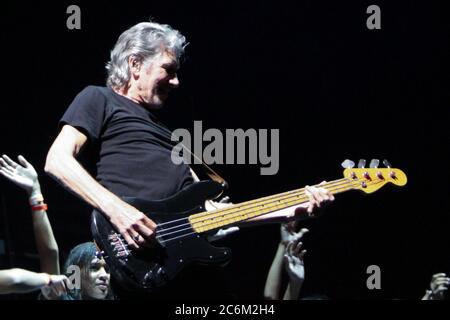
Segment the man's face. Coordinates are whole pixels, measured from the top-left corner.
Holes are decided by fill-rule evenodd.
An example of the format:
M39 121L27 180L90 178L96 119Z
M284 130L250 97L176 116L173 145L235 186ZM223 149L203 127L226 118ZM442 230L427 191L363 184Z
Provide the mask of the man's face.
M108 294L110 285L110 274L108 268L104 259L94 258L91 262L89 269L90 270L86 270L84 278L82 282L82 286L83 296L92 299L105 299Z
M175 55L169 51L165 51L154 58L151 61L143 63L138 72L135 83L136 93L138 101L154 108L161 108L168 96L171 90L178 87L179 81L177 76L178 64Z

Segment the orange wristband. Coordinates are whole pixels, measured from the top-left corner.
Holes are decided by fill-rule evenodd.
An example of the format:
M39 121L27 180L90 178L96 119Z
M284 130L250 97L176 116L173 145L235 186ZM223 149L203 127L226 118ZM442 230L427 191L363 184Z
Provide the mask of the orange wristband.
M31 209L33 212L36 211L47 211L48 207L48 205L44 203L41 204L32 206Z

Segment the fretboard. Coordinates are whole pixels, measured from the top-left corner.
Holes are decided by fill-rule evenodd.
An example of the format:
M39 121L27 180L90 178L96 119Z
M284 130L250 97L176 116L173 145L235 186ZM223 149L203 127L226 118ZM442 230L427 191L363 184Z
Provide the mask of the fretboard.
M200 213L189 216L189 221L196 233L200 233L209 231L236 224L243 221L270 213L276 211L305 203L309 201L308 197L305 193L305 188L294 190L245 202L233 205L223 209ZM345 178L326 183L319 186L327 189L333 194L341 193L346 191L355 189L355 182Z

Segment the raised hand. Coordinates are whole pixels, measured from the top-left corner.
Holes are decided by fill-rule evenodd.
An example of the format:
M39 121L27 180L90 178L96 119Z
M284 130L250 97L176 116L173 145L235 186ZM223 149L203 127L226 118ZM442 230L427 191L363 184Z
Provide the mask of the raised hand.
M291 242L302 238L305 233L309 232L309 230L303 227L300 231L296 232L295 231L298 221L292 221L290 222L281 224L281 243L286 246L287 244Z
M3 155L0 159L0 174L14 183L20 187L26 190L29 195L34 194L40 193L40 187L37 173L33 166L21 155L18 158L19 163L17 163L11 159L7 155Z
M285 250L284 259L286 270L291 280L298 283L302 283L305 277L304 264L303 258L307 250L302 250L302 243L299 238L295 240L290 242L289 242Z
M444 294L448 289L449 284L450 286L450 278L445 275L447 274L443 273L433 274L430 285L431 292L430 293L430 298L433 300L440 300L444 299Z

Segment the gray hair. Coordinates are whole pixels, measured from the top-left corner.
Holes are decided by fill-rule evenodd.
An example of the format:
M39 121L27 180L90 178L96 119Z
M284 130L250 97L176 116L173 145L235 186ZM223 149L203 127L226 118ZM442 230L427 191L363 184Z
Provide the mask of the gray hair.
M139 62L144 63L150 60L164 51L169 50L176 55L178 61L183 54L186 46L186 38L178 31L166 24L161 24L153 22L143 22L133 26L121 34L110 55L110 61L105 65L108 73L107 82L107 86L114 88L122 88L128 84L131 75L128 60L133 55Z

